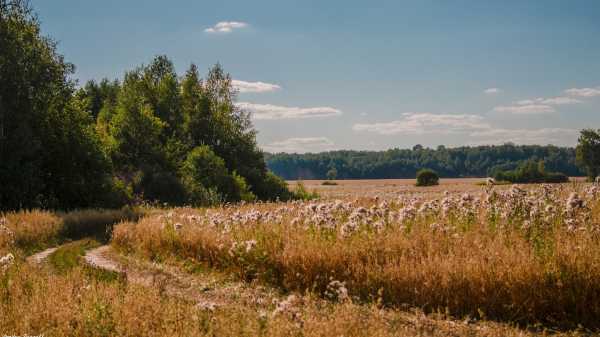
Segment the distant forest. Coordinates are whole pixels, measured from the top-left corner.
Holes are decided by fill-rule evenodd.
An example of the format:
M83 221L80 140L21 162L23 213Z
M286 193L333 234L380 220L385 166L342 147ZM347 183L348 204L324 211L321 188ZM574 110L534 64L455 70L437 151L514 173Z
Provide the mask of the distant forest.
M576 154L574 148L550 146L504 144L506 145L447 148L440 146L436 149L425 148L419 145L409 149L392 149L384 151L335 151L319 153L295 154L278 153L264 155L270 170L287 180L306 179L327 179L328 175L337 179L375 179L398 178L414 178L417 171L423 168L433 169L442 177L476 177L493 176L496 172L514 169L527 160L543 160L547 171L560 172L570 176L580 176L585 174L576 165Z

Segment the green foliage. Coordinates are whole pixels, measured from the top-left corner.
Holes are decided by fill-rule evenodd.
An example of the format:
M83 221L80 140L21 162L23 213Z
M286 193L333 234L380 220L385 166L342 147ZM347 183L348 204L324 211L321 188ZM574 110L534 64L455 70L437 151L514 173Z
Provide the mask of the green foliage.
M258 187L258 191L259 195L261 195L263 199L271 201L279 200L283 201L287 201L293 198L293 194L289 191L287 182L278 176L271 172L267 172L264 179Z
M295 190L291 193L293 193L293 199L298 200L312 200L317 199L319 198L319 194L315 191L309 192L301 181L298 181Z
M434 171L430 169L422 169L417 173L416 178L416 186L431 186L438 185L439 183L439 178L438 174Z
M545 169L544 161L537 161L529 160L519 166L516 170L510 171L499 171L494 176L495 180L502 181L507 181L513 183L557 183L568 182L568 177L562 173L548 172Z
M575 164L575 149L552 146L544 146L530 145L518 146L510 144L497 146L486 146L447 148L442 146L433 149L416 146L414 150L408 149L392 149L384 151L335 151L319 153L295 154L278 153L265 155L268 166L274 173L288 180L307 179L327 179L327 174L333 165L338 173L336 179L351 179L414 178L419 170L423 168L429 168L435 170L442 177L483 177L492 176L494 171L515 169L520 164L530 159L537 160L544 160L547 170L561 172L571 176L578 176L583 174Z
M205 80L200 79L196 65L192 65L183 78L178 77L172 62L165 56L156 56L151 63L126 72L122 81L90 81L77 90L69 77L75 68L58 55L54 41L40 35L39 23L25 0L0 0L0 76L3 84L0 90L0 209L32 208L117 207L125 203L148 201L178 205L189 203L206 204L222 201L233 202L242 201L284 199L292 197L286 187L268 173L263 155L256 143L256 132L253 128L248 114L235 106L236 93L230 77L219 64L211 68Z
M0 76L2 84L0 88L0 209L12 209L37 207L48 208L68 208L97 206L110 198L108 194L112 191L109 160L102 150L86 101L74 95L74 83L67 79L73 72L75 66L64 61L63 56L57 53L55 44L51 39L41 36L39 24L27 1L13 0L0 0Z
M592 129L583 129L581 132L576 149L576 157L577 163L581 169L585 171L588 177L592 180L600 175L600 129L596 131Z
M206 190L212 190L219 194L222 201L236 201L245 200L249 201L254 199L253 195L249 190L244 178L236 174L229 174L225 164L224 160L214 153L209 146L204 145L194 148L188 155L182 167L182 175L186 185L190 193L190 199L195 204L206 204L210 201L201 199L206 196Z
M334 165L333 167L328 170L327 175L327 179L330 180L335 180L337 177L337 170Z

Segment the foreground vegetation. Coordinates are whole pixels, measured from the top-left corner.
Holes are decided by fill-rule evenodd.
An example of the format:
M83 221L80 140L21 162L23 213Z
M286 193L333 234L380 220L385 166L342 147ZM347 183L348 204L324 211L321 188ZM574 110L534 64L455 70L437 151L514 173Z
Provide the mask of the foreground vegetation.
M548 326L575 327L579 324L597 329L600 316L600 245L598 241L598 190L595 186L584 190L582 185L552 187L544 184L528 192L517 187L499 192L489 189L479 195L454 195L406 197L394 200L375 200L367 199L305 203L272 204L217 208L204 211L181 209L143 219L137 223L123 223L114 228L113 245L122 251L143 256L154 261L185 260L204 266L228 271L245 280L260 280L285 290L308 291L335 298L346 295L360 302L379 303L392 307L416 307L462 317L466 316Z
M108 279L95 277L93 271L78 266L67 274L55 274L47 270L20 264L14 266L0 277L0 333L21 334L43 333L48 336L264 336L425 336L485 336L494 337L517 336L533 336L534 333L499 324L490 323L470 324L460 321L447 321L443 315L429 317L418 311L406 312L383 310L376 305L368 306L354 304L350 302L338 303L321 301L309 296L299 297L294 301L287 298L264 306L264 311L254 306L234 305L210 310L199 306L193 302L165 296L156 288L132 285L119 278ZM585 334L573 332L563 336L581 336Z
M35 210L31 211L9 212L0 215L0 255L14 250L27 255L45 248L57 245L68 240L74 240L89 236L93 236L101 240L109 240L113 224L123 221L134 221L144 214L143 210L126 208L119 210L83 210L66 213Z

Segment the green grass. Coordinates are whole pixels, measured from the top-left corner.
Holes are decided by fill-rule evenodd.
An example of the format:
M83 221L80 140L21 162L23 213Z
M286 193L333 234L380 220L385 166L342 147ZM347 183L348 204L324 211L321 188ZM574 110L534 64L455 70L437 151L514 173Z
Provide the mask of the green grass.
M99 242L93 239L88 238L72 242L64 245L58 249L48 257L48 262L57 272L64 273L69 271L81 264L81 258L85 255L86 251L100 246Z

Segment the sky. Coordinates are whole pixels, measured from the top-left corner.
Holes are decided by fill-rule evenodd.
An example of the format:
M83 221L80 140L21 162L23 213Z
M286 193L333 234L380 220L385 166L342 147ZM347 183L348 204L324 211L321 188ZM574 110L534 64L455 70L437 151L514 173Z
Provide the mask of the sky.
M512 143L574 146L581 128L600 128L600 0L444 0L384 1L322 0L212 1L102 0L31 0L42 24L42 32L58 41L58 50L77 67L75 78L81 83L91 79L122 78L125 71L150 62L155 55L168 55L182 75L192 62L206 71L218 61L230 73L239 92L237 105L251 113L260 147L270 152L315 152L340 149L381 150L392 148L410 148L416 144L432 147Z

